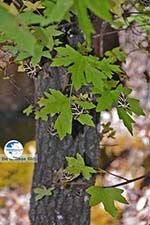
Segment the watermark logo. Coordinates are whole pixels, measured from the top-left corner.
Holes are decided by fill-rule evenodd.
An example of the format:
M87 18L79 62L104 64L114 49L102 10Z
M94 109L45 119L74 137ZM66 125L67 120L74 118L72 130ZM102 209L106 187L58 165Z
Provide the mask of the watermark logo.
M10 159L15 160L21 157L23 153L23 146L19 141L15 140L11 140L7 142L4 147L4 152L7 158Z
M27 154L22 154L24 153L24 149L22 144L19 141L15 140L11 140L7 142L4 147L4 154L0 154L0 162L3 163L9 162L12 163L37 163L38 161L38 157L36 153L36 148L34 153L29 151L29 153Z

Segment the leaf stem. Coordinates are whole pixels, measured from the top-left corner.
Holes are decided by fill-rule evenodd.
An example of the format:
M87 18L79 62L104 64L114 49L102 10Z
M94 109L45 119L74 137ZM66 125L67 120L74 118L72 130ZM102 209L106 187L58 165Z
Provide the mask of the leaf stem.
M71 103L71 99L73 88L73 83L71 83L69 96L70 101Z

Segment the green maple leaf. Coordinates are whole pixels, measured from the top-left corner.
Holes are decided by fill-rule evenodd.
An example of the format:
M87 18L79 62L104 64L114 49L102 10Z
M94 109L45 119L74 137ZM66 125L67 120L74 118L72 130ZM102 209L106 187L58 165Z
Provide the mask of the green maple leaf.
M111 59L107 58L104 57L101 61L99 61L98 65L99 69L101 69L108 78L112 78L113 73L115 72L116 73L120 73L121 71L120 67L117 65L112 64L112 63Z
M127 200L121 195L123 191L122 189L114 188L106 188L95 186L91 186L85 191L91 195L90 200L90 205L93 206L98 205L96 204L102 203L104 206L105 210L111 214L114 218L117 214L117 210L114 204L114 201L118 201L125 204L128 204Z
M127 128L131 134L132 136L133 134L133 132L132 123L136 123L135 122L130 115L126 110L122 108L118 108L117 110L119 118L122 120L124 124Z
M80 114L78 118L76 119L83 125L85 125L94 127L95 125L92 119L93 117L91 115L87 114Z
M88 83L92 83L93 85L94 86L103 90L104 86L104 81L111 77L114 72L120 72L120 67L116 65L113 65L110 60L105 58L101 60L100 60L96 57L89 55L90 56L85 56L81 54L77 51L70 47L70 46L66 45L66 47L59 47L55 49L58 53L58 57L54 58L52 63L51 66L59 67L60 66L64 66L68 67L68 71L72 74L72 81L75 88L77 90L83 85L87 84Z
M52 23L57 22L59 23L60 22L64 19L66 15L69 11L73 5L73 0L58 0L60 1L56 1L56 3L53 3L49 1L45 1L44 4L45 6L46 4L47 8L45 11L45 15L47 16L47 20L42 24L45 26Z
M42 24L45 20L45 18L41 15L36 14L30 11L26 12L24 12L19 14L17 17L17 19L24 22L24 24L29 25L27 26L37 24Z
M111 11L119 17L121 17L121 16L123 12L122 5L125 1L126 0L117 0L119 1L114 0L110 0L111 10Z
M50 89L49 88L50 94L49 92L45 92L44 94L45 96L41 98L38 102L38 103L41 108L40 110L35 113L35 118L37 119L41 119L46 121L48 120L48 116L54 116L57 112L58 116L55 122L54 127L56 129L61 140L67 135L65 134L71 134L72 130L72 113L70 105L70 99L68 98L59 91L58 90Z
M51 58L51 55L49 51L45 50L44 52L43 47L43 46L39 44L35 44L34 49L34 51L32 55L31 61L32 65L38 65L42 57L42 56L47 58Z
M34 188L34 192L36 195L35 199L36 201L40 200L46 196L51 196L52 195L52 191L55 189L53 187L47 188L45 186L41 186L43 187Z
M112 107L113 101L112 96L110 92L111 91L105 91L102 95L101 97L97 98L97 102L98 102L96 109L97 113L98 112L108 109L106 110L110 110Z
M106 80L106 76L104 74L101 70L99 70L93 66L92 67L90 63L87 64L84 65L86 65L85 70L86 78L88 83L92 83L93 84L95 88L100 88L98 89L103 90L104 88L104 80Z
M84 178L89 180L91 178L91 174L94 173L96 173L96 171L91 167L86 166L83 158L79 153L77 153L77 157L76 158L72 157L66 157L67 163L68 161L68 167L67 165L66 171L68 171L70 173L75 175L76 176L80 175L81 174L82 174Z
M50 89L49 88L50 93L48 92L46 92L44 93L45 97L42 97L38 102L39 106L41 107L40 111L43 112L43 116L45 113L48 117L48 115L53 116L57 113L59 113L66 110L70 107L70 103L68 98L59 91L58 90Z
M26 25L16 16L14 16L7 11L7 10L0 6L0 20L4 22L0 23L0 32L4 32L5 36L8 40L12 40L18 45L20 50L24 50L29 53L28 54L28 55L32 55L34 50L34 48L36 41L35 37L32 34L28 29ZM10 24L12 25L8 27L8 24Z
M80 106L85 109L92 109L96 107L92 102L84 101L78 100L74 101Z
M130 107L129 109L119 108L118 107L118 103L119 97L121 92L126 93L124 94L129 95L131 91L131 89L119 85L115 90L106 90L102 92L101 97L97 98L97 102L98 102L96 109L97 112L100 112L104 110L111 110L112 106L116 106L119 118L123 121L124 124L132 135L133 135L133 131L132 124L135 123L135 122L131 116L132 116L132 112L133 112L138 115L144 115L144 113L142 109L141 109L139 105L139 101L137 99L127 98L128 104L129 102Z
M120 85L114 90L110 90L111 86L103 91L99 91L99 92L101 95L101 96L97 98L97 102L98 102L96 109L97 112L100 112L104 110L109 110L113 107L111 106L116 106L117 108L119 97L121 92L126 93L124 94L129 95L131 93L131 89L124 87L121 85Z
M65 137L67 133L70 134L72 133L72 113L70 109L69 108L61 112L56 121L54 127L56 129L61 140Z
M44 8L41 2L42 1L37 1L34 3L33 3L29 1L25 1L27 0L23 1L23 2L26 7L24 10L25 11L36 11L38 9L43 9Z
M145 115L144 111L143 110L140 106L139 104L139 100L137 99L131 98L129 98L127 99L130 106L130 110L136 114L136 115L140 116L141 115Z
M94 14L103 19L109 22L113 21L112 20L111 13L110 15L109 8L109 1L107 0L103 1L103 0L83 0L74 0L74 6L77 13L77 18L78 16L79 23L84 33L88 44L90 45L91 33L95 32L94 31L94 29L90 20L88 13L88 9L90 9Z
M66 48L61 47L57 48L56 49L59 55L59 57L54 59L53 63L50 65L55 66L69 66L68 69L69 72L72 73L72 80L76 89L79 89L83 83L84 85L86 81L85 79L84 72L84 65L85 61L81 54L74 50L74 49L67 45ZM71 65L72 64L74 65Z
M110 7L109 0L104 0L106 1L100 0L73 0L60 0L55 3L45 0L42 4L46 6L44 13L47 17L47 19L43 24L43 25L47 25L51 23L57 22L61 22L62 20L66 18L67 14L71 11L72 11L77 15L81 29L82 29L86 38L88 44L90 44L90 39L91 39L90 35L94 32L94 29L89 17L88 10L91 10L94 14L103 19L109 22L112 22L112 17L110 11L109 12Z
M60 35L61 34L63 33L59 31L56 28L56 26L50 26L46 28L39 27L36 29L35 29L34 33L33 33L36 38L37 39L39 44L42 45L43 49L45 47L49 49L51 51L55 43L53 38Z
M79 23L84 33L87 40L87 42L89 45L90 47L90 41L91 43L90 37L91 33L94 33L94 29L89 17L87 10L87 5L86 0L77 0L73 3L75 3L75 9L77 13L78 17Z
M29 105L26 109L22 110L24 111L22 112L28 116L32 113L34 108L33 105Z
M110 51L108 51L105 53L105 57L106 56L110 58L112 62L116 62L118 60L121 62L125 61L126 55L126 53L121 50L120 47L116 47L118 48L114 48Z

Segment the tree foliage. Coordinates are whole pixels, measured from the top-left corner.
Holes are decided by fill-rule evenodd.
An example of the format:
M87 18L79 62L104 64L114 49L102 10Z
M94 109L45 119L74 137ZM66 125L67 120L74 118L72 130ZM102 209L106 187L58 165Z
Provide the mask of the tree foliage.
M38 111L34 106L30 105L24 112L27 116L34 112L35 118L47 121L51 116L55 118L54 128L61 140L67 135L72 133L72 124L75 119L83 126L95 126L93 115L93 109L96 113L106 110L110 111L114 107L117 109L118 115L131 134L133 134L132 124L134 123L133 115L145 115L139 104L139 101L129 96L132 90L126 87L117 80L113 79L116 74L118 78L125 73L117 62L121 62L125 60L125 54L118 48L112 50L106 53L104 57L100 59L94 55L91 49L91 37L94 32L94 28L90 16L90 12L108 22L117 29L126 27L136 21L141 26L149 21L149 17L145 13L145 6L142 5L135 1L136 9L142 11L141 15L124 15L122 4L128 4L129 2L125 0L116 1L112 0L64 0L51 1L49 0L45 0L32 3L29 1L23 1L21 8L17 8L12 2L9 6L1 0L0 5L0 35L1 33L0 41L11 53L15 62L22 61L26 62L29 60L34 67L41 64L42 58L49 58L51 67L58 67L62 66L66 68L66 77L69 76L68 82L69 92L64 92L59 90L49 89L38 102ZM93 205L103 202L105 208L112 216L116 216L116 209L114 205L114 200L127 203L125 199L121 196L122 189L110 188L106 189L102 187L97 187L93 186L88 188L87 192L91 195L90 204ZM65 47L61 39L63 31L59 28L71 23L72 16L76 16L78 20L79 25L84 37L84 43L80 43L76 49L72 48L68 43ZM81 155L77 154L77 158L67 157L68 167L66 168L67 172L76 175L82 175L84 179L89 179L96 172L94 168L86 166L84 160ZM54 186L47 189L44 187L35 190L38 201L46 195L51 196ZM145 32L149 32L149 28L146 24L143 28ZM82 92L83 87L88 88L88 93ZM80 49L85 46L84 52Z

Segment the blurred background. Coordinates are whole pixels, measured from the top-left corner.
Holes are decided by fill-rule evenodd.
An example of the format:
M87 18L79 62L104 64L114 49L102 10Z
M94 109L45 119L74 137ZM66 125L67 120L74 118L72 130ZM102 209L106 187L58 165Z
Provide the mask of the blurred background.
M136 122L134 129L134 136L132 137L118 118L115 108L111 113L105 112L101 113L101 122L100 127L104 134L100 146L101 155L100 162L103 169L124 177L130 179L145 174L150 174L150 58L148 52L142 49L148 48L149 44L144 35L140 30L127 30L119 32L119 36L121 47L127 54L126 61L123 65L123 67L130 79L127 82L128 86L133 88L132 96L140 99L140 103L146 113L146 117L142 117L135 118ZM20 141L24 146L25 153L35 154L36 149L35 138L35 120L31 117L26 117L22 112L28 105L34 103L34 87L33 80L24 73L18 71L17 66L11 62L11 57L5 48L0 46L0 136L0 154L3 154L3 148L6 142L13 139ZM34 167L33 163L0 163L0 225L29 225L28 213L29 207L30 191L32 180L33 169ZM101 205L91 208L91 225L150 225L150 177L136 182L123 186L124 194L129 201L129 205L118 204L119 212L118 217L114 219L104 211ZM97 182L105 185L110 185L122 182L120 178L113 176L109 173L105 173L97 177ZM113 133L112 137L107 129L108 125ZM139 43L143 48L137 48Z

